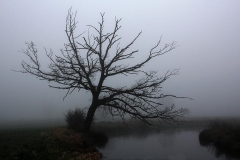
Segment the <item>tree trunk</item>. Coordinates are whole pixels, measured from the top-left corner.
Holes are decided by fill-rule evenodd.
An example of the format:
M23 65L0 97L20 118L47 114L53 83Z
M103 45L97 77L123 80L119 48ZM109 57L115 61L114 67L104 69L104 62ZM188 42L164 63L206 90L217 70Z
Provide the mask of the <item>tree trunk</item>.
M86 119L85 118L84 129L85 131L89 131L92 123L93 122L93 118L98 105L97 104L97 103L93 101L88 111Z

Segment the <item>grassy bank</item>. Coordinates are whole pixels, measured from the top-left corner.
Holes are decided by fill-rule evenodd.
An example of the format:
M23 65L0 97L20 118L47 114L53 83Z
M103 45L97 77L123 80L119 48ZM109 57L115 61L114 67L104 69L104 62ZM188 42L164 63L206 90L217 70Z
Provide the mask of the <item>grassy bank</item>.
M96 150L95 145L90 136L86 134L80 133L75 133L69 130L64 127L60 127L56 128L31 129L22 129L0 130L0 159L9 160L23 160L27 159L42 160L42 159L49 160L56 160L54 159L62 160L66 160L73 159L71 160L86 159L91 159L96 160L101 159L101 154Z
M101 132L105 133L109 136L131 134L132 132L139 133L151 133L151 131L158 131L167 128L172 128L181 127L182 125L173 124L169 125L165 124L160 125L159 122L154 122L153 120L153 125L150 126L138 121L134 121L130 123L125 124L121 121L117 122L100 122L93 124L92 128L95 132L90 133L86 134L80 133L75 133L69 130L64 127L58 127L48 126L47 128L40 125L37 127L33 124L27 127L26 124L24 127L15 125L9 125L9 128L5 127L0 129L0 159L9 160L19 160L26 159L43 160L41 159L51 160L60 159L58 160L79 159L101 159L101 155L96 149L95 147L100 145L104 146L107 142L107 137L103 134L95 134ZM199 126L200 122L199 121L195 121L190 123L184 123L183 126Z
M240 126L239 122L233 121L211 121L209 127L200 132L199 137L200 144L204 146L213 145L218 153L226 154L226 156L237 158L240 158Z
M191 119L185 119L185 122L180 124L174 123L170 124L160 123L156 121L152 121L153 126L146 125L139 121L133 121L130 123L125 124L121 121L113 122L98 122L92 125L92 129L95 131L87 134L81 133L76 133L67 129L64 127L50 127L46 128L40 127L36 128L36 125L33 125L29 128L25 128L18 125L16 129L6 128L0 130L0 159L9 160L14 160L29 159L40 160L44 159L49 160L67 160L90 159L95 160L101 159L101 154L96 150L96 146L102 145L103 147L107 142L107 137L103 134L95 134L101 132L105 133L109 136L123 136L134 133L139 134L151 134L149 133L169 129L196 129L200 130L206 127L209 119L193 118Z

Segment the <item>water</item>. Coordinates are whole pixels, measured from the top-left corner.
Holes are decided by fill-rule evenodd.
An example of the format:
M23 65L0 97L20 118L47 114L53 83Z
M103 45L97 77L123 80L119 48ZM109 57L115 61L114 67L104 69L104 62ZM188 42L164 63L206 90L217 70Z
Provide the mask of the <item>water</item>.
M110 137L109 141L104 148L99 148L99 151L103 154L104 158L102 159L111 160L126 160L124 159L131 160L210 160L223 159L223 157L216 158L214 153L211 148L204 147L200 145L198 135L199 137L199 130L165 130L161 131L152 133L137 133L121 136Z

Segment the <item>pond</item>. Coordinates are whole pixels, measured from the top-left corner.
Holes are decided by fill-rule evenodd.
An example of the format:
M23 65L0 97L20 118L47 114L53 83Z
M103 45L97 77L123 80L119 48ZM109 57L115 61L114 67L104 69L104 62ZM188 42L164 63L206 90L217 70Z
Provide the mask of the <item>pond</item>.
M108 142L103 148L99 148L99 150L103 155L103 159L110 160L204 160L214 160L225 159L225 156L220 156L216 159L216 155L211 147L204 147L200 145L199 140L199 130L190 129L186 130L172 129L168 129L170 130L165 130L156 132L148 133L140 132L122 135L114 136L110 137Z

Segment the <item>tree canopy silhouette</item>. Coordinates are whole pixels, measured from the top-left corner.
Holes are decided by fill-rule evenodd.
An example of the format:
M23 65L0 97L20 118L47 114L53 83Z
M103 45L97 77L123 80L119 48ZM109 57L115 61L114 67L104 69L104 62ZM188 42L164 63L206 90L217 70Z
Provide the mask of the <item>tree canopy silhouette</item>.
M75 33L77 28L76 13L73 13L70 8L66 20L66 27L65 31L68 39L68 41L61 50L61 55L54 55L52 50L48 51L45 49L46 54L50 61L47 71L43 69L38 58L37 48L33 42L27 43L27 49L22 51L30 59L30 63L23 61L21 63L23 70L19 72L32 74L39 78L53 83L49 86L53 88L67 90L66 96L64 98L75 90L79 91L83 90L91 92L91 103L88 110L85 122L85 129L89 130L92 123L95 112L97 108L101 107L113 116L119 116L124 120L125 115L130 115L131 118L140 120L148 124L150 119L156 119L166 121L175 121L175 118L182 116L188 113L188 109L184 108L176 109L174 105L163 108L159 100L165 97L186 98L188 97L180 97L173 95L166 95L161 92L161 84L167 80L172 76L178 74L178 69L166 72L162 77L158 76L157 71L144 71L142 67L152 60L176 48L176 41L164 45L164 47L160 48L161 38L150 50L144 60L135 64L124 64L124 60L134 58L138 50L128 51L141 34L141 32L124 47L120 47L120 43L121 37L119 37L118 32L121 27L120 24L121 19L115 19L114 29L110 32L104 32L104 14L101 14L101 20L98 27L88 25L89 29L85 37L83 33L79 35ZM130 75L142 76L130 86L115 87L111 86L106 83L107 79L117 75L127 76ZM91 30L94 34L89 34Z

